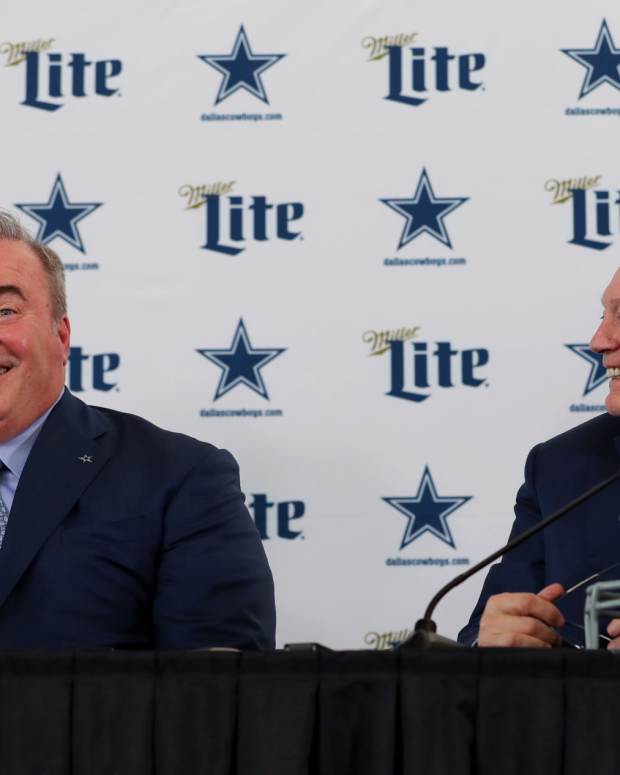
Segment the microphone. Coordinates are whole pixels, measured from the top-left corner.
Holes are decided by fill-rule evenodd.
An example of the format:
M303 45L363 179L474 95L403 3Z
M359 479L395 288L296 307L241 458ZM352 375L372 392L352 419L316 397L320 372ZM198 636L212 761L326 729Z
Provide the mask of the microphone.
M436 625L432 618L433 613L438 603L453 589L496 560L502 557L574 509L594 496L620 478L620 469L615 474L597 484L531 528L522 533L466 571L458 575L445 585L437 592L428 605L422 619L418 620L415 626L414 634L401 644L400 648L417 649L457 647L463 647L463 645L438 634Z

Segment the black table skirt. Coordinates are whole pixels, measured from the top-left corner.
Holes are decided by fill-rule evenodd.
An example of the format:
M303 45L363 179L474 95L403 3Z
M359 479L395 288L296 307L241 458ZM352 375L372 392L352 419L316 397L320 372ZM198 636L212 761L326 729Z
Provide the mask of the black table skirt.
M430 653L364 652L235 654L170 652L11 653L0 654L0 775L392 775L537 775L612 775L620 770L620 657L609 653L549 652L473 649Z

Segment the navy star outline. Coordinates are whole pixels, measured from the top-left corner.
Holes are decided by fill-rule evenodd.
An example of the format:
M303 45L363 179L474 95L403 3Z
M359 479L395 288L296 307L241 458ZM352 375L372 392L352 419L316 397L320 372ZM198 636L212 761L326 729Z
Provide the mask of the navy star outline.
M287 54L256 54L252 52L248 38L243 25L241 25L237 34L231 54L227 55L206 54L197 56L201 60L218 71L223 77L214 104L216 105L240 89L245 89L268 105L269 103L261 77L265 71L283 58Z
M59 237L83 253L86 253L77 225L84 218L100 207L104 203L84 203L70 202L67 193L61 174L59 172L54 182L48 201L44 203L16 203L15 206L30 216L38 222L39 226L36 239L44 244L49 244L54 238Z
M579 96L579 100L605 82L620 90L620 49L616 48L605 18L603 20L593 49L561 49L562 52L587 69Z
M382 499L402 513L409 520L399 549L403 549L426 532L431 533L455 549L456 547L446 518L474 496L438 496L436 489L429 467L425 466L416 496L394 497L383 497Z
M590 370L582 397L584 397L609 379L606 368L603 364L603 354L595 352L591 350L589 344L566 344L565 347L572 351L590 364Z
M403 247L423 233L427 233L451 249L452 244L448 235L444 221L446 216L467 201L470 197L437 197L433 190L427 171L423 168L413 197L408 199L400 198L388 198L379 200L407 219L399 241L398 250Z
M250 341L243 319L240 319L234 334L230 348L226 349L203 348L196 351L223 370L215 393L214 400L218 399L238 385L243 384L269 401L269 396L260 371L266 365L288 349L286 348L253 348Z

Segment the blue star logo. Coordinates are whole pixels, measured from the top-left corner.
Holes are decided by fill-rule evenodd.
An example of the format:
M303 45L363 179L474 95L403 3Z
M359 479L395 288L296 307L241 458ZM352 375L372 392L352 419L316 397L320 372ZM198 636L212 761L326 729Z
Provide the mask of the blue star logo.
M603 364L603 355L598 353L593 352L588 344L567 344L565 346L590 364L590 369L587 381L584 389L583 396L587 395L602 384L608 380L605 366Z
M269 401L269 397L260 370L287 349L285 348L253 348L242 319L240 319L235 332L231 346L227 349L196 349L199 353L222 369L222 374L214 398L216 400L239 384L243 384Z
M386 497L382 499L401 512L409 520L400 546L401 550L428 531L455 549L455 544L446 518L457 509L471 499L472 496L438 496L428 465L426 466L416 495L408 497Z
M562 52L587 69L579 96L579 100L605 82L620 90L620 49L616 48L607 24L604 18L593 49L561 49Z
M221 73L223 78L215 100L215 106L240 89L244 89L269 105L269 102L262 81L261 76L267 69L283 58L286 54L256 54L252 52L248 38L243 26L241 24L230 55L217 55L211 54L201 55L197 57Z
M424 168L412 199L389 198L379 200L405 218L406 222L399 242L398 249L403 247L423 233L427 233L451 249L452 247L444 222L446 216L467 201L468 197L439 198L435 196L427 172Z
M56 237L63 239L71 245L84 253L86 252L77 226L78 222L100 207L102 203L82 203L70 202L61 176L59 173L54 182L48 201L44 203L31 203L14 204L18 208L32 217L39 223L36 239L44 244L48 244Z

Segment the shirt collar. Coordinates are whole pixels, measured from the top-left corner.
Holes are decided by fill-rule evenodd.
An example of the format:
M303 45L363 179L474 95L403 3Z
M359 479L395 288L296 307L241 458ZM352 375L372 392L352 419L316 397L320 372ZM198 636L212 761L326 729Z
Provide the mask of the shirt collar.
M60 394L54 403L27 428L15 437L0 444L0 459L5 465L15 476L20 477L31 450L45 421L52 410L64 393L64 387Z

